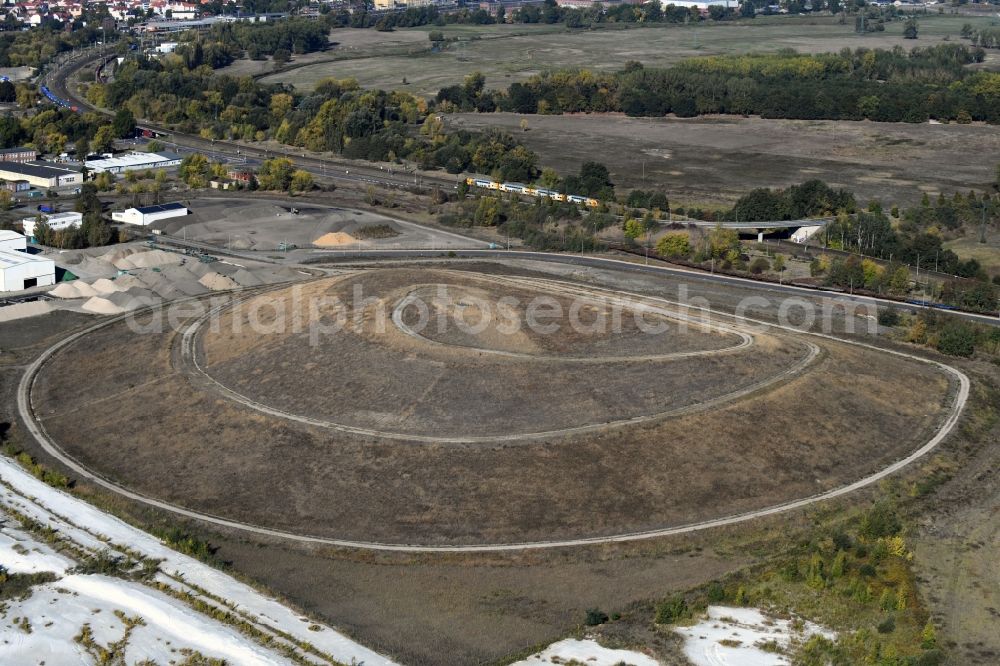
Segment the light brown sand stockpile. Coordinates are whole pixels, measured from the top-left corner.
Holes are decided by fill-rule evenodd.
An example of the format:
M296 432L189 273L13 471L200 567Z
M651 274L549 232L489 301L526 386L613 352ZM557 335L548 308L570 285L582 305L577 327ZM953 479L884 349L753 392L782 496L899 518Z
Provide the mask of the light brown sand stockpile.
M228 277L215 272L211 272L204 275L199 281L203 286L213 291L217 291L233 289L240 287L235 281Z
M96 314L109 315L119 314L126 311L125 309L117 305L108 299L103 297L95 296L82 305L82 310Z
M101 258L89 257L89 256L81 259L76 265L75 271L87 277L96 276L113 276L118 272L113 264Z
M160 250L149 250L151 251L133 254L113 262L116 267L123 270L160 267L172 265L180 265L183 261L183 257L175 253L167 252Z
M54 309L52 305L49 301L40 300L38 301L16 303L12 305L0 307L0 322L10 321L27 317L31 317L49 313Z
M105 278L101 278L90 285L99 295L106 295L126 290L127 288L120 285L115 281Z
M64 283L59 284L56 288L48 293L58 298L70 299L89 298L99 294L92 286L85 282L77 280L72 282Z
M67 283L61 283L48 293L56 298L70 299L81 298L80 294L76 287L75 283L71 282Z
M330 232L320 237L313 241L313 245L320 247L337 247L347 245L355 244L359 243L358 239L344 232Z

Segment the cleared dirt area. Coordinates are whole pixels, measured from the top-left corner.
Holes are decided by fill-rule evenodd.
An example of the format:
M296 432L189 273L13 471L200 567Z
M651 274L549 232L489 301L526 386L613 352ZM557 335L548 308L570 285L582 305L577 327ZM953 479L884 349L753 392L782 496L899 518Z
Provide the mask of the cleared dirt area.
M739 512L821 492L880 468L915 448L937 424L949 391L948 381L930 366L831 341L819 341L823 354L809 370L757 393L713 409L640 424L517 444L434 444L360 437L262 414L223 397L206 382L177 369L176 334L137 334L116 324L79 341L56 356L37 381L34 401L46 428L73 457L129 487L196 510L290 531L370 541L440 544L518 541L642 530ZM275 335L275 349L255 345L242 370L263 366L258 382L276 375L285 393L273 390L267 396L330 411L345 402L392 420L410 405L396 395L425 388L415 379L430 350L384 360L363 349L305 359ZM530 383L512 375L497 399L518 400L527 417L509 411L508 418L591 418L595 405L575 384L583 382L623 410L640 401L690 402L742 380L742 353L702 359L703 363L676 373L627 367L582 379L560 370L533 376ZM499 363L463 381L453 373L434 399L415 403L431 421L436 408L442 424L485 421L483 414L502 413L493 405L476 404L495 372L509 370ZM433 357L432 366L444 374L468 361ZM750 348L762 369L792 341L771 352ZM371 389L371 375L397 378L380 389ZM345 339L364 340L364 335L344 334ZM630 399L613 395L613 386Z
M596 30L569 30L562 26L534 25L512 25L474 26L470 25L428 26L399 30L387 34L372 30L334 30L329 37L340 44L324 55L337 61L317 63L264 77L265 82L294 84L298 89L310 89L322 78L355 78L364 87L404 90L418 95L433 96L442 87L459 83L465 75L476 70L485 74L488 87L501 88L544 71L566 68L586 68L601 71L620 69L627 60L637 60L649 66L665 66L691 56L773 51L789 48L808 53L835 52L843 48L910 48L935 44L946 38L958 41L963 23L988 25L990 19L964 16L927 16L920 21L920 40L907 40L902 37L903 21L887 24L884 33L855 34L853 20L841 25L835 17L775 16L743 21L708 23L694 27L682 24L645 26L603 26ZM428 32L441 31L450 42L440 51L432 52ZM238 63L230 67L238 72L253 65ZM302 58L306 64L317 54Z
M493 114L451 114L443 116L448 127L477 130L498 126L510 132L540 155L541 165L557 169L561 173L576 173L582 163L598 157L609 168L613 183L622 187L665 190L673 203L728 203L755 187L784 187L814 178L854 192L862 203L873 198L888 204L917 204L924 193L987 190L995 177L995 165L983 155L1000 152L1000 132L991 126L875 123L871 122L771 120L733 117L673 118L629 118L619 114L536 116L497 113ZM528 132L521 131L520 120L528 119Z
M477 247L483 244L448 233L366 211L353 210L309 202L251 197L238 198L218 197L205 197L191 200L189 204L192 214L165 222L161 227L163 232L172 236L238 250L274 252L285 246L294 245L300 248L345 249L444 249Z

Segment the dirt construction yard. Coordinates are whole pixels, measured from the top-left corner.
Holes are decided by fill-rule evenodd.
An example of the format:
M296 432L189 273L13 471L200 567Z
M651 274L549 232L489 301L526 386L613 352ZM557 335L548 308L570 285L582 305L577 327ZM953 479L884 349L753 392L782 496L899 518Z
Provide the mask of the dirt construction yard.
M425 249L469 248L487 245L464 237L391 218L372 212L347 209L310 202L254 197L205 197L189 201L191 215L167 221L160 229L167 235L244 251L276 252L283 244L319 250Z
M749 330L726 319L684 321L682 310L634 297L620 299L571 284L526 276L404 267L354 272L280 289L223 307L217 317L190 316L178 329L153 332L120 321L82 338L52 359L38 378L32 400L46 429L73 457L127 487L192 509L256 525L335 539L429 545L501 543L600 536L678 525L768 506L841 486L903 457L929 439L951 402L953 386L940 370L927 364L843 343L770 328ZM484 309L503 301L507 320L523 325L513 334L494 320L482 326ZM542 310L555 329L523 331ZM617 310L633 323L600 327ZM434 325L420 327L420 302L433 314ZM551 314L569 309L578 302L579 322ZM644 324L664 324L654 332L638 332L637 310ZM456 336L447 331L461 321L467 326Z

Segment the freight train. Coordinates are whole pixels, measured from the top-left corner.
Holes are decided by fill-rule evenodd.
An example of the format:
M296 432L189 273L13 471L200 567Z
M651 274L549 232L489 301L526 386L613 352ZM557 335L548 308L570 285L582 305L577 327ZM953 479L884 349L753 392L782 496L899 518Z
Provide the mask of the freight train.
M547 197L556 201L580 204L590 207L597 207L599 203L598 199L577 195L563 194L555 191L517 183L502 183L490 180L478 178L467 178L465 182L470 186L538 197Z
M69 109L75 113L79 113L79 108L68 101L56 96L48 87L43 85L39 89L45 97L53 103L60 107Z

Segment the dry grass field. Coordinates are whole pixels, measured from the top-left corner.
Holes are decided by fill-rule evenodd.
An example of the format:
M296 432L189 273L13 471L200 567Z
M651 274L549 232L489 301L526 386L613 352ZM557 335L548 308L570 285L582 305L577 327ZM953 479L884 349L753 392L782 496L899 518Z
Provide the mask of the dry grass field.
M921 20L919 41L902 38L903 22L888 23L885 32L856 35L852 20L842 25L836 17L783 16L759 17L754 20L704 24L696 27L679 24L644 26L608 25L596 30L570 30L560 25L426 26L383 33L373 30L334 29L329 38L336 43L330 52L301 56L302 67L263 77L264 82L289 83L304 91L325 77L356 78L364 87L405 90L421 96L433 96L440 88L457 83L468 73L480 70L486 77L488 87L501 88L546 70L581 67L602 71L618 69L628 60L637 60L649 66L665 66L691 56L745 53L749 51L770 52L788 48L810 53L833 52L845 48L910 48L935 44L945 39L958 40L963 23L988 24L991 18L947 15L929 15ZM234 73L267 72L270 64L239 61L226 70ZM446 49L432 53L427 35L432 30L439 30L452 41Z
M621 188L661 189L676 204L727 204L754 187L784 187L814 178L853 191L861 202L877 198L885 204L916 204L924 193L988 190L995 176L995 161L983 157L989 153L1000 154L1000 133L991 126L874 123L870 122L773 120L734 117L668 118L630 118L616 114L537 116L498 113L492 114L451 114L444 116L448 127L479 130L497 126L513 133L540 156L540 164L563 173L577 173L581 164L597 156L609 168L613 182ZM521 131L521 118L528 118L528 132Z

